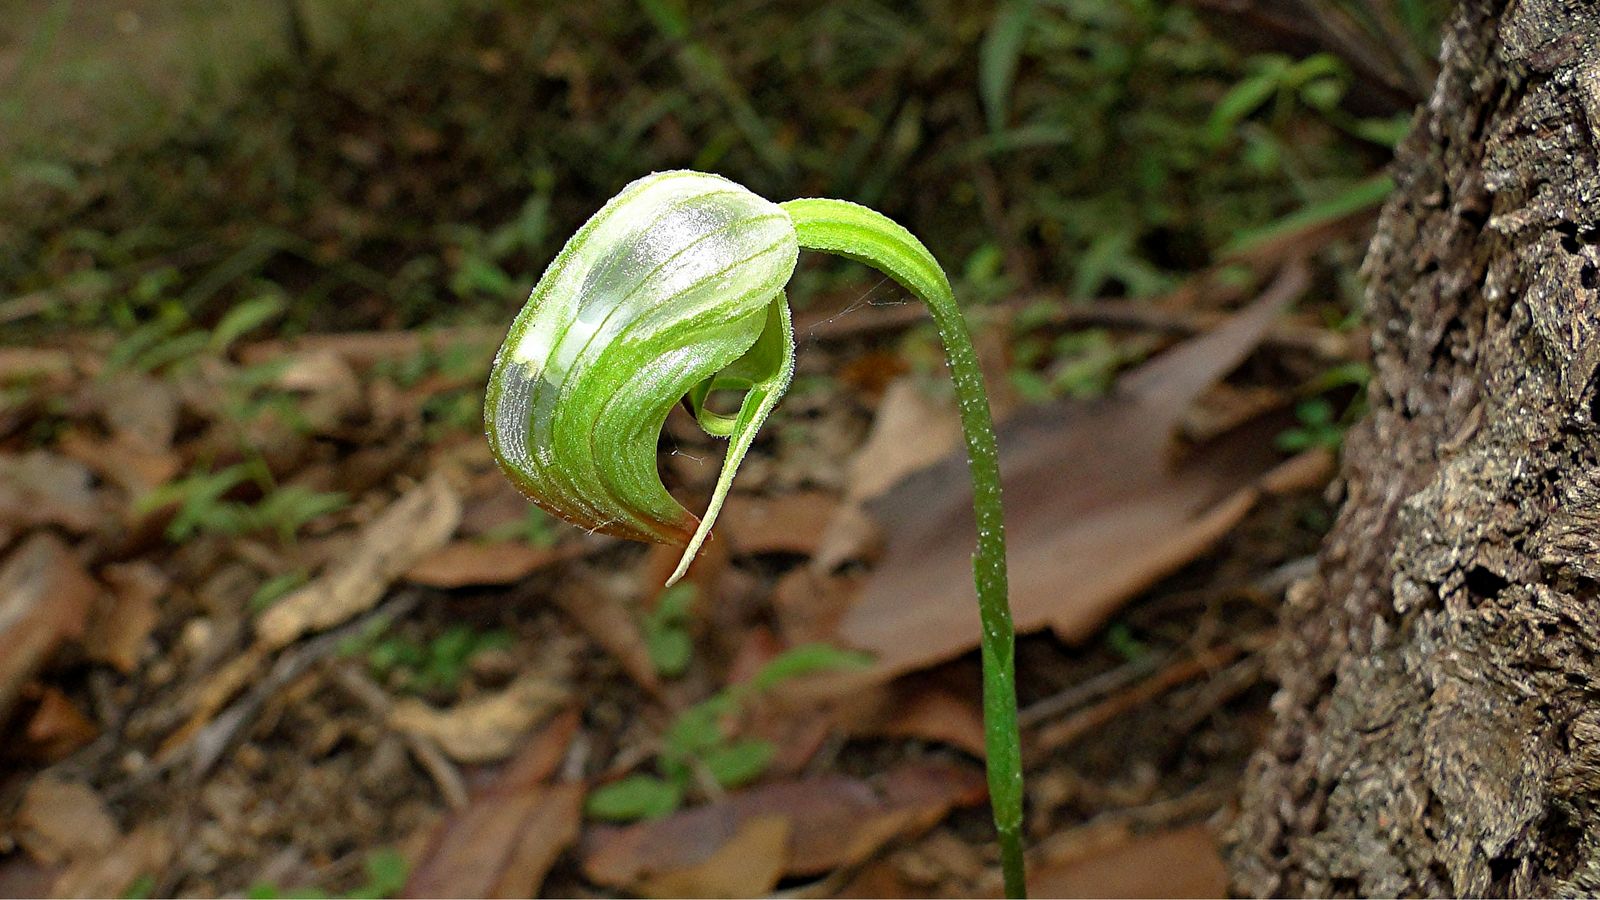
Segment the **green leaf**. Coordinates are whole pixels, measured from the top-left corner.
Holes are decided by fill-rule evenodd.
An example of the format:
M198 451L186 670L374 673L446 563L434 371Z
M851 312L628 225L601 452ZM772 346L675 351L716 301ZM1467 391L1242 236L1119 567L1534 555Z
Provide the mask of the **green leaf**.
M738 700L731 693L724 691L681 712L662 736L662 756L669 761L681 761L696 758L724 741L722 721L738 709Z
M873 660L870 655L840 648L824 643L811 643L789 649L778 655L761 667L747 684L756 691L765 691L789 679L817 673L860 670L871 666Z
M585 802L585 810L590 817L610 821L632 821L665 817L677 809L682 804L684 788L679 784L644 774L634 774L612 783L598 787L589 794Z
M1385 174L1351 184L1328 199L1311 204L1268 225L1240 234L1218 253L1222 258L1234 258L1245 255L1276 238L1337 220L1382 204L1394 190L1394 182Z
M1275 59L1260 72L1241 81L1231 88L1215 106L1207 123L1206 134L1208 143L1214 146L1222 145L1243 120L1271 99L1278 92L1287 63L1281 59Z
M364 862L367 882L360 888L346 896L350 898L386 898L398 895L404 888L409 872L409 864L405 856L396 848L380 848L370 852Z
M247 608L250 613L255 614L262 612L278 600L302 585L308 580L306 574L300 571L293 571L272 577L258 587L247 603Z
M273 295L266 295L237 304L226 313L212 331L208 340L211 351L222 354L235 342L246 334L264 325L281 314L287 306L281 298Z
M700 757L702 763L720 786L730 789L738 787L757 779L767 768L776 754L777 748L772 742L756 739L745 739L709 750Z
M680 628L647 631L646 636L647 651L653 665L659 674L665 677L675 678L685 673L692 659L692 640L688 633Z
M1031 25L1035 6L1034 0L1011 0L999 8L979 48L979 85L989 129L993 134L1002 131L1006 123L1008 102L1028 31Z

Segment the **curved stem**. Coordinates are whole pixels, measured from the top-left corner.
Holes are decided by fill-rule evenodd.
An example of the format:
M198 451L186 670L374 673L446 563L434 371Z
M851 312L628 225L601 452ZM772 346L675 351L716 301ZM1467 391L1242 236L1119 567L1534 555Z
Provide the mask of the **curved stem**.
M973 488L977 536L974 576L982 625L981 652L984 681L984 716L990 798L999 839L1007 897L1025 897L1022 839L1023 784L1014 671L1014 632L1009 605L998 451L990 409L976 353L945 273L928 250L903 227L873 210L841 200L801 199L780 204L793 218L801 247L838 254L876 267L913 292L927 305L945 348L966 441Z

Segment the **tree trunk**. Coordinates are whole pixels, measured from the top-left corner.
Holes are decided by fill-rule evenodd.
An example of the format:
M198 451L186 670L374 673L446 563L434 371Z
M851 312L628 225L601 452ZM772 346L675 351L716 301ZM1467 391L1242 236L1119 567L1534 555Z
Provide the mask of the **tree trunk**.
M1370 415L1348 438L1342 472L1343 509L1321 552L1318 575L1291 590L1273 666L1279 683L1272 730L1251 766L1240 814L1227 837L1236 889L1246 894L1535 895L1600 891L1600 382L1600 7L1591 0L1466 0L1446 30L1440 79L1396 162L1397 192L1384 210L1366 264L1375 353Z

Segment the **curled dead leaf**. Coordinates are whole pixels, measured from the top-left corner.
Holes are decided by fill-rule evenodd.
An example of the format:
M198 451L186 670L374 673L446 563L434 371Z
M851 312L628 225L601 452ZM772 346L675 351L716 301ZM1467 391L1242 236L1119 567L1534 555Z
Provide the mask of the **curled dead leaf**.
M346 621L374 606L394 580L423 557L446 544L461 518L461 499L442 476L434 475L398 499L361 530L349 554L334 562L321 576L276 603L256 620L256 632L261 642L268 647L279 648L310 632L323 630Z
M568 699L569 691L537 675L524 675L506 688L493 694L468 700L448 709L440 710L414 698L397 701L388 719L394 728L433 739L451 758L464 763L486 763L506 758L516 750L522 738L536 725Z

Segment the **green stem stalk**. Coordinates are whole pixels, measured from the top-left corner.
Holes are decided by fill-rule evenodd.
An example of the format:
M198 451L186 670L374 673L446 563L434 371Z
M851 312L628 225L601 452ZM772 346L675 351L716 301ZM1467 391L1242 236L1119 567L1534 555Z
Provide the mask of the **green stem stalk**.
M916 294L927 305L945 348L966 441L978 536L973 571L980 613L987 776L1000 849L1006 896L1018 899L1026 895L1022 841L1023 781L1014 669L1014 630L1009 605L998 447L978 358L948 279L930 252L903 227L873 210L841 200L802 199L780 204L793 219L801 247L853 258L883 272Z

